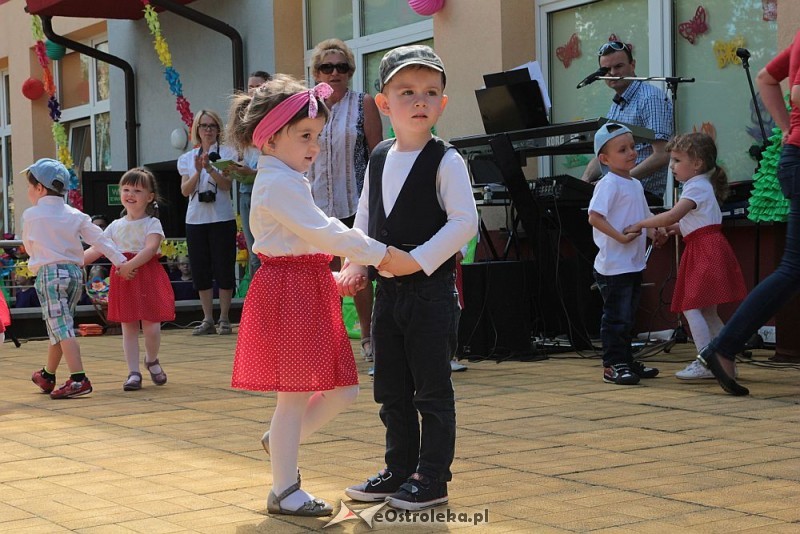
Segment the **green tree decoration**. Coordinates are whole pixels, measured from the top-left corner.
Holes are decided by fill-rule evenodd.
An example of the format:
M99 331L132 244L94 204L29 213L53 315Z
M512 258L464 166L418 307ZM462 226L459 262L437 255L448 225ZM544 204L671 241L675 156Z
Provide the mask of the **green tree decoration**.
M755 222L786 222L789 209L789 202L782 193L777 177L777 169L782 147L782 131L778 128L774 128L772 136L768 139L770 143L764 151L758 168L753 177L754 185L749 202L748 218Z

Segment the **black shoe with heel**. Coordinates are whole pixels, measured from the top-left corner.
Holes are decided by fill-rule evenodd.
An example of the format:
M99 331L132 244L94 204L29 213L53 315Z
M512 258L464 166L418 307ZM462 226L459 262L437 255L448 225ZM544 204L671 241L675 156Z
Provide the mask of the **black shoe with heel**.
M732 395L737 396L744 396L749 395L749 389L737 383L735 379L727 374L720 361L721 356L716 353L712 348L706 347L700 353L696 359L712 373L723 390Z

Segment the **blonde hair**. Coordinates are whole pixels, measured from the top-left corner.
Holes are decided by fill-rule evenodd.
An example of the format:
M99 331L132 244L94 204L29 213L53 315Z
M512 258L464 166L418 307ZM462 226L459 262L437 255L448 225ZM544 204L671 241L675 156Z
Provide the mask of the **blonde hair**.
M223 129L223 123L219 115L215 112L211 110L200 110L195 115L192 124L190 135L192 144L196 145L200 144L199 129L200 121L203 115L205 115L213 119L216 123L218 127L218 131L217 142L221 144L223 141L224 134Z
M320 42L312 51L309 66L315 79L319 71L319 67L324 61L325 56L331 53L340 53L345 56L346 61L350 68L350 75L354 74L356 68L354 55L351 49L340 39L332 38Z
M251 95L247 93L237 93L232 97L226 134L229 141L237 150L243 151L251 146L253 134L260 121L273 109L279 104L295 94L308 90L307 86L290 76L283 74L276 74L271 80L255 89ZM307 104L289 120L285 126L293 125L303 119L308 118L309 108ZM329 112L323 101L317 99L318 107L318 116L327 120Z
M677 151L686 153L691 160L699 160L702 164L701 173L710 173L709 179L712 185L718 202L722 203L728 195L729 191L727 173L717 165L717 148L712 137L705 133L695 132L675 136L667 144L665 148L667 152Z

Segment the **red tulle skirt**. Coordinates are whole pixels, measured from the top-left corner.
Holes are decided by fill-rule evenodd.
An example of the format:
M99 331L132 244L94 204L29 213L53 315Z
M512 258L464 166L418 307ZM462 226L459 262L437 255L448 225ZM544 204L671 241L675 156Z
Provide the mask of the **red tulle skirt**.
M232 387L255 391L284 391L293 392L331 390L337 387L358 384L357 369L349 339L342 320L341 303L329 266L332 256L325 254L313 255L270 257L259 255L262 265L255 273L245 299L239 329L231 383Z
M169 278L164 268L158 260L158 256L154 256L151 260L138 268L136 276L130 281L120 277L116 267L112 267L109 283L108 310L107 316L109 321L120 322L133 322L141 320L153 322L175 321L175 301ZM135 254L125 253L126 257L130 260Z
M710 225L701 228L684 237L685 248L681 256L678 275L672 299L671 311L676 313L693 309L701 309L715 305L743 300L748 295L739 263L730 245L721 231L721 225Z

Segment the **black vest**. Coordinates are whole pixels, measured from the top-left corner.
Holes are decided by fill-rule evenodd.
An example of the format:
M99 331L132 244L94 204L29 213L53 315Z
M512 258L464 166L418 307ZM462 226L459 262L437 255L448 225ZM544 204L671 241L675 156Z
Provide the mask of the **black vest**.
M388 218L383 205L382 185L383 171L387 154L395 139L384 140L372 150L369 163L369 212L368 235L381 242L405 251L409 251L426 242L438 232L447 222L447 214L438 203L436 183L438 168L447 150L452 147L440 139L434 137L426 144L414 163ZM455 255L442 264L433 274L452 272L455 268Z

